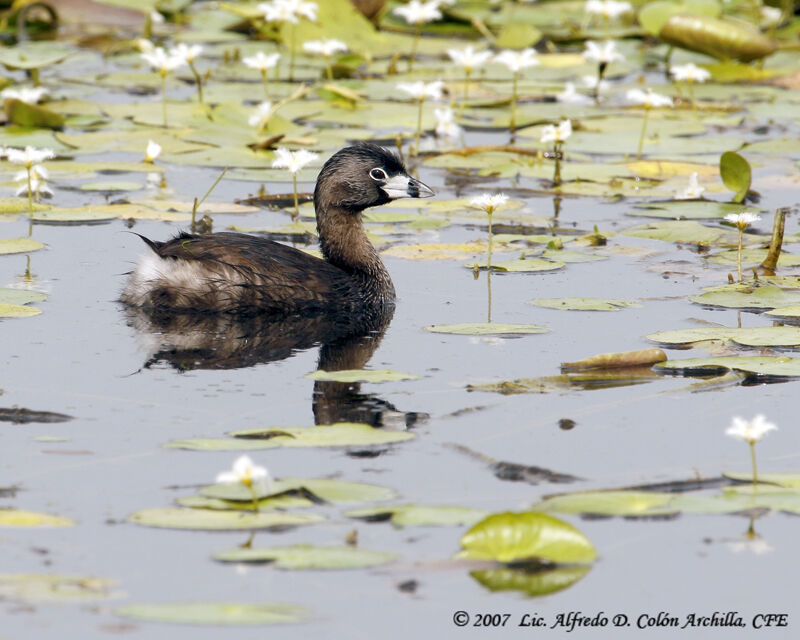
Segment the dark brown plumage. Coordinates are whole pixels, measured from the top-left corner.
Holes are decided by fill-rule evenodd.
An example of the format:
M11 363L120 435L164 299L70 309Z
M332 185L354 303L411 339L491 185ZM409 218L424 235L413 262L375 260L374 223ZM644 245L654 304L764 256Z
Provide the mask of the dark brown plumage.
M122 302L154 313L231 313L241 315L356 311L373 312L394 302L394 289L389 275L363 229L361 211L400 197L426 197L434 194L427 186L410 177L398 156L374 144L362 143L338 151L323 165L317 180L314 197L322 260L298 250L257 236L235 233L196 235L184 233L164 243L142 238L154 252L143 258L132 274L122 294Z

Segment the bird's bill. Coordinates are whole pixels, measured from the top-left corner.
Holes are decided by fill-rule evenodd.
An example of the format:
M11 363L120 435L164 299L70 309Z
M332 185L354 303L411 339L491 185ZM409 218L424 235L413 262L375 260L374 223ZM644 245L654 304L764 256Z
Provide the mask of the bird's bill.
M407 175L401 174L397 174L386 181L381 187L390 199L407 198L423 198L435 195L433 191L425 184Z

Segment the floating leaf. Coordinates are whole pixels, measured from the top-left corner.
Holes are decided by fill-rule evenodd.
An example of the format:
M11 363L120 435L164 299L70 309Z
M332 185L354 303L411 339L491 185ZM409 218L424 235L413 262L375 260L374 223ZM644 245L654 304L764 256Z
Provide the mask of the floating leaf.
M537 510L569 514L580 514L606 516L637 516L660 515L674 513L674 509L668 506L674 494L668 493L637 491L614 490L612 491L590 491L567 494L547 498L532 507Z
M649 340L663 344L687 344L707 340L729 340L744 346L761 346L788 347L800 345L800 328L792 327L728 328L724 327L705 327L684 330L662 331L646 336Z
M60 42L47 41L37 42L27 41L18 43L14 46L6 46L0 47L0 63L12 69L23 69L27 70L41 68L61 61L70 55L76 50Z
M740 371L759 376L776 377L800 377L800 358L759 356L722 356L718 357L671 360L656 365L653 370L665 373L670 373L705 376L710 375L717 375L728 370Z
M594 298L537 298L527 302L536 306L554 309L588 311L618 311L624 308L640 307L641 305L635 302L616 299Z
M73 526L77 523L69 519L58 516L28 511L13 509L0 509L0 527L62 527Z
M542 32L531 24L520 22L511 22L504 25L494 42L494 46L501 49L523 49L535 45L543 36Z
M738 233L722 228L714 228L706 226L692 220L677 220L651 223L626 230L622 233L628 236L661 240L667 242L716 246L723 245L735 246L738 241ZM745 242L758 238L749 234L744 234Z
M82 183L78 188L83 191L98 191L103 192L126 191L134 191L144 189L144 184L137 182L116 180L118 181L102 181Z
M320 522L324 518L313 514L294 514L283 512L274 512L258 513L235 511L219 511L177 508L153 508L138 511L129 516L129 521L140 525L159 528L201 530L252 530L305 525Z
M531 512L516 513L507 512L491 515L474 526L461 537L461 545L465 549L458 554L458 558L493 560L504 563L539 560L562 564L579 564L593 562L596 558L596 551L587 538L573 526L546 514Z
M41 313L40 309L33 307L11 304L6 304L0 303L0 317L15 318L35 316Z
M363 519L370 521L380 521L391 520L392 524L398 527L409 526L455 526L475 523L488 515L485 510L456 506L433 506L398 505L392 506L360 509L348 511L345 515L352 518Z
M25 127L40 127L54 129L59 129L63 127L65 123L64 117L45 108L34 104L30 104L13 98L4 100L4 109L8 122Z
M381 370L349 370L327 371L320 369L305 376L307 379L340 382L348 382L352 383L361 382L366 383L370 382L375 383L401 381L419 379L417 375L385 369Z
M758 483L767 483L776 485L780 487L795 489L800 489L800 474L794 473L758 473ZM750 483L752 482L752 472L742 473L725 472L722 476L735 480Z
M18 289L0 288L0 304L21 305L27 304L33 302L41 302L45 300L47 296L40 292L22 289Z
M262 492L259 507L274 508L267 496L304 488L323 501L340 504L381 501L392 499L397 494L394 490L380 486L321 478L284 478L272 481L270 493ZM201 490L202 496L230 501L241 501L247 505L252 504L252 494L250 489L240 484L214 484ZM281 506L308 506L313 502L301 496L275 496L274 500L282 502Z
M536 272L557 270L567 266L564 262L527 258L508 261L500 261L492 263L492 270L510 272ZM484 268L487 266L485 263L477 265ZM474 265L466 265L469 267L474 267Z
M668 218L680 220L722 219L729 214L737 214L752 209L742 204L708 201L679 201L649 202L635 205L637 210L626 212L626 215L659 218Z
M772 316L780 318L796 318L800 317L800 304L797 304L765 311L764 315Z
M206 602L191 601L193 602L175 603L134 604L115 609L116 614L125 618L155 622L202 625L242 626L284 624L304 622L311 617L310 611L304 607L288 604L261 604Z
M483 586L492 592L501 591L518 591L528 596L536 597L555 593L569 587L580 580L593 568L587 565L570 567L558 567L554 569L538 569L534 571L530 571L523 568L513 568L505 567L494 569L472 571L470 575Z
M118 597L123 595L110 590L116 585L116 581L90 576L70 576L51 574L0 574L0 598L33 603L44 602L79 602L105 599Z
M663 40L669 44L709 55L722 60L733 59L749 61L768 56L776 51L777 45L753 26L746 22L720 19L707 16L693 15L677 15L671 17L662 27L658 35Z
M720 158L720 176L725 185L735 193L733 200L734 203L742 203L744 200L750 188L751 182L751 169L749 163L739 154L733 151L729 151L722 154Z
M705 293L689 297L692 302L708 306L741 309L771 309L788 306L800 303L800 291L785 290L775 286L770 286L727 285L708 289Z
M423 327L427 332L464 335L517 335L547 333L549 329L538 325L524 324L480 323L460 323L456 324L431 325Z
M43 243L29 238L14 238L10 239L0 239L0 255L6 254L25 253L33 252L42 248L45 246Z
M271 563L282 569L300 569L325 570L367 568L387 564L395 560L396 554L388 552L382 552L353 547L316 547L309 545L291 545L293 546L256 548L240 548L215 554L213 559L224 562Z
M488 245L483 242L465 243L407 244L390 247L383 251L381 255L416 260L435 260L450 259L461 260L485 253Z
M667 360L666 354L660 349L645 349L632 351L600 354L575 362L566 362L561 364L562 371L577 371L591 369L623 368L649 365Z

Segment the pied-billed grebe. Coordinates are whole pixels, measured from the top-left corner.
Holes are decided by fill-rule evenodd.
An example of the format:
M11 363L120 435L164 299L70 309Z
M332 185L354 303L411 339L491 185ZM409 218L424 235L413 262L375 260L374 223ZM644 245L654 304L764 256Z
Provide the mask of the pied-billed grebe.
M405 197L420 198L434 195L432 190L408 174L400 159L390 151L371 143L361 143L339 150L322 167L313 193L320 245L324 260L288 246L255 236L236 233L197 235L183 233L164 243L142 238L153 252L143 257L132 274L121 296L122 302L154 312L259 314L264 313L291 314L295 313L374 309L391 304L395 294L391 279L377 252L367 238L360 215L364 209Z

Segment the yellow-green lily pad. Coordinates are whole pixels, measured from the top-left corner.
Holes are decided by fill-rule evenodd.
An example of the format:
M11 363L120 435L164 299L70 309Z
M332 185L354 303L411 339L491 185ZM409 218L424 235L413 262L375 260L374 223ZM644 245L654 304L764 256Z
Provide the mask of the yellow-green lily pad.
M13 509L0 509L0 527L63 527L74 526L76 523L70 519L43 513Z
M71 576L52 574L0 574L0 598L32 603L63 603L101 600L120 597L122 593L111 591L117 581L91 576Z
M10 239L0 239L0 255L6 254L27 253L42 249L45 245L38 241L28 238L12 238Z
M642 306L636 302L616 299L592 298L538 298L529 301L529 303L537 306L554 309L588 311L618 311L624 308L633 308Z
M153 622L199 625L228 626L255 626L298 623L306 621L311 618L311 612L306 608L293 604L213 602L190 601L192 602L140 604L132 604L115 610L116 615L129 619Z
M388 564L395 560L397 554L346 546L338 547L331 546L319 547L308 545L292 545L281 547L240 548L215 554L214 559L223 562L272 563L276 568L302 570L333 570L366 568Z
M0 318L17 318L34 316L40 314L41 310L37 308L22 305L10 304L4 304L0 303Z
M378 507L352 510L345 513L348 517L370 521L381 521L390 520L395 527L412 526L454 526L472 524L483 518L489 513L485 510L456 506L429 506L407 505L396 505L394 506Z
M153 508L137 511L129 516L129 521L140 525L159 528L198 530L252 530L305 525L319 522L325 519L315 514L295 514L284 512L273 512L259 513L236 511L224 511L178 508Z

